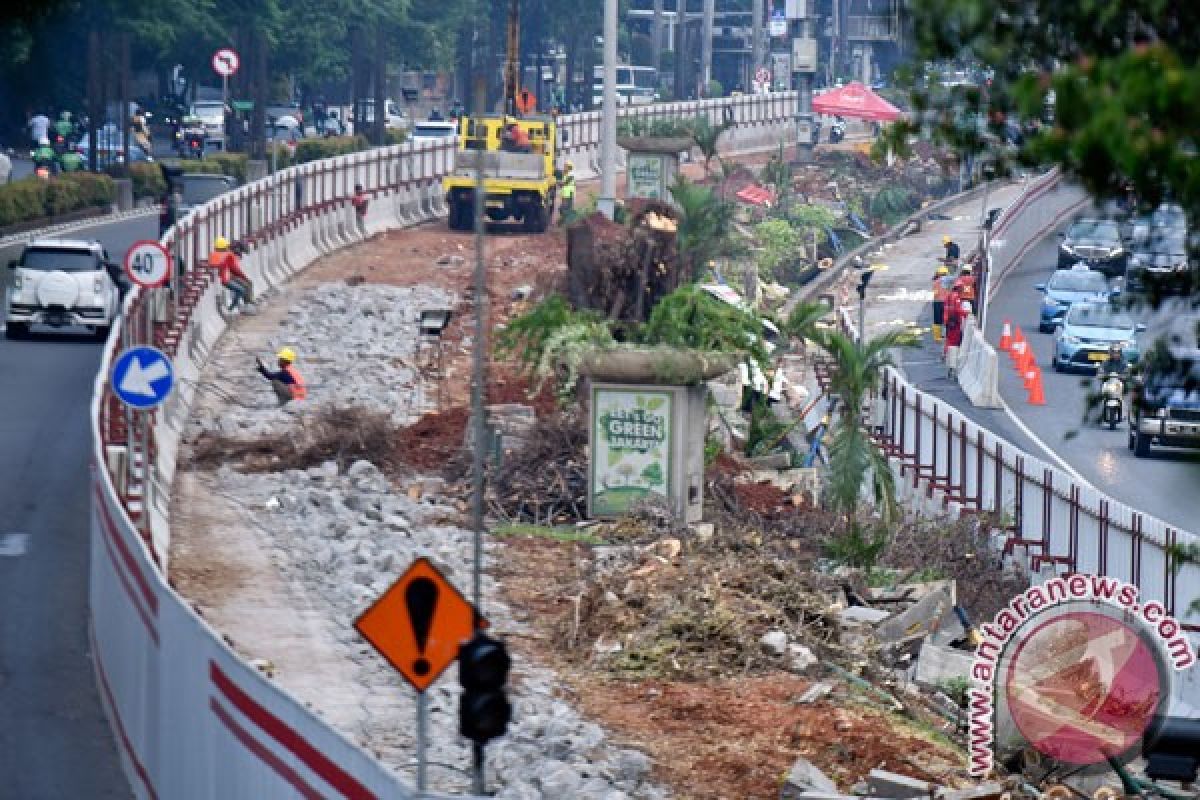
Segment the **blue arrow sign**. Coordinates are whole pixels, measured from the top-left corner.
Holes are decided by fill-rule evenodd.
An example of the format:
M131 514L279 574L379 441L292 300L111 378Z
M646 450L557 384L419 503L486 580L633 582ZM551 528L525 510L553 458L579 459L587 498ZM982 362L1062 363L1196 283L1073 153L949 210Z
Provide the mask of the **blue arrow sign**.
M111 375L111 385L118 398L129 407L140 410L152 409L162 403L170 393L175 381L174 371L170 359L157 348L141 346L126 349L116 358Z

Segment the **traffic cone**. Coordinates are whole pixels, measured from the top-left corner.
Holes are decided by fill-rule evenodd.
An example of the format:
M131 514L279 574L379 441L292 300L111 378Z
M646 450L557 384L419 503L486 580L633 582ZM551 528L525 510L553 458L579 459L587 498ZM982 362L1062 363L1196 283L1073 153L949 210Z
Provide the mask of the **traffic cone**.
M1027 392L1032 390L1034 377L1038 368L1034 367L1027 367L1021 371L1023 387Z
M1033 377L1028 400L1029 404L1034 405L1046 405L1042 375L1040 369L1035 367L1030 371Z
M1032 347L1030 342L1027 341L1023 343L1020 367L1022 373L1026 372L1036 367L1036 363L1035 358L1032 352Z
M1014 341L1011 345L1009 352L1014 368L1020 373L1022 366L1023 353L1028 343L1021 341Z
M1011 324L1009 319L1005 319L1002 330L1002 334L999 343L999 349L1006 352L1010 351L1012 344Z

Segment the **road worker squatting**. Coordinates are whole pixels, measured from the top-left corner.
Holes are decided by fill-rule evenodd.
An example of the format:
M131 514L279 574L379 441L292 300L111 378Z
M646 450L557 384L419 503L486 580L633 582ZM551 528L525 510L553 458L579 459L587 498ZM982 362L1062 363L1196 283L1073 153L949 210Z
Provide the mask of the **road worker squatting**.
M290 348L284 347L277 354L278 371L267 370L261 359L256 358L256 367L258 372L268 380L281 407L294 400L299 402L307 397L307 389L303 379L294 365L296 358L296 353Z

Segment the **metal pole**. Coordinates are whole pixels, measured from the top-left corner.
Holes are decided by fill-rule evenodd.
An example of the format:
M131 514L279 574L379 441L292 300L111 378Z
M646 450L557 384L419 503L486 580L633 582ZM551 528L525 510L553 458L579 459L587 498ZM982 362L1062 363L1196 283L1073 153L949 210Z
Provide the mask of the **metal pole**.
M813 159L813 139L812 134L813 126L812 101L812 72L798 72L799 79L797 97L797 127L798 137L795 158L798 163L811 163ZM809 17L800 22L800 38L807 40L812 38L812 21Z
M428 720L428 700L425 692L417 692L416 756L417 761L416 782L418 793L423 794L427 788L427 761L426 751Z
M764 57L763 39L764 9L764 0L751 0L752 26L752 61L749 71L749 78L746 84L748 88L752 86L755 79L757 70L763 65Z
M603 35L603 89L601 151L601 192L598 202L598 210L611 220L615 215L616 131L617 127L616 88L617 33L617 0L605 0Z
M473 569L472 599L476 613L475 626L478 630L483 613L482 578L483 556L486 426L484 414L486 351L485 331L487 294L486 287L485 243L486 221L485 215L484 150L475 150L475 193L474 197L476 261L474 275L475 325L471 403L471 419L473 435L472 468L472 489ZM480 797L485 793L485 763L483 747L474 743L472 753L472 792ZM486 89L483 79L478 78L475 92L477 129L485 107Z
M709 89L712 78L713 30L715 11L715 0L704 0L703 10L702 49L702 85L697 97L708 97L710 93Z
M865 289L860 291L860 295L858 315L858 345L860 352L864 349L865 343Z
M664 0L653 0L652 37L653 37L652 52L652 65L656 73L656 83L658 80L657 72L661 69L662 34L662 29L664 5Z

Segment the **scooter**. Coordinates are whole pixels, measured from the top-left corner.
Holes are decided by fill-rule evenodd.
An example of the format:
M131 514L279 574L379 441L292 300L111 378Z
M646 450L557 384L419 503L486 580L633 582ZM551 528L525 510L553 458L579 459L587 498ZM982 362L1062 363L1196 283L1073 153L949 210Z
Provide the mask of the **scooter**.
M1105 376L1101 386L1101 397L1102 403L1101 422L1108 425L1110 430L1114 430L1123 417L1123 408L1124 380L1118 373L1110 373Z

